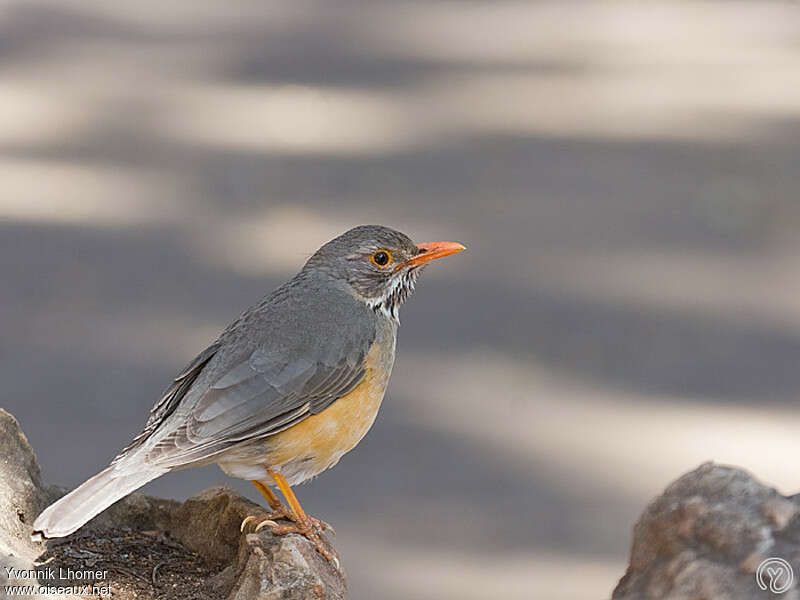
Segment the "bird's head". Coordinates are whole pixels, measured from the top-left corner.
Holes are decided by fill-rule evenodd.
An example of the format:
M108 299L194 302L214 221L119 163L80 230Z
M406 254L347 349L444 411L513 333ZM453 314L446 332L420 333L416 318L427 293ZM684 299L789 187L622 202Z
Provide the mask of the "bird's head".
M330 276L349 285L354 295L374 309L396 320L400 304L409 297L413 290L417 278L426 264L433 260L465 250L465 246L455 242L433 242L416 244L405 234L387 227L375 225L364 225L353 228L322 246L308 261L303 269L323 271Z

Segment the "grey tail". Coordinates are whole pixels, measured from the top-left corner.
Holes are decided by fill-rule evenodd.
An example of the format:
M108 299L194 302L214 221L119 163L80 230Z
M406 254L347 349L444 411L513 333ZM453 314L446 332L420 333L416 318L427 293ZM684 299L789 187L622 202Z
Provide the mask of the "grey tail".
M117 465L112 465L88 480L71 492L48 507L38 516L33 525L35 539L64 537L75 531L95 516L120 499L154 479L165 473L169 469L148 469L133 473L126 473Z

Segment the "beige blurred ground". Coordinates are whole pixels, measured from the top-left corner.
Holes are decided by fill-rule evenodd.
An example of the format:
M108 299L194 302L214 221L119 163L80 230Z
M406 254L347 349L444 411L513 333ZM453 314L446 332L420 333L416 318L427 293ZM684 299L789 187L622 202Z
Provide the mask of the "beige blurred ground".
M632 524L648 499L679 474L708 459L742 465L786 492L798 491L800 363L800 168L800 4L792 2L572 2L192 1L111 3L99 0L5 1L0 9L0 402L20 418L51 481L73 486L99 469L138 428L167 379L243 308L292 273L319 244L354 224L376 222L394 226L419 239L458 239L470 251L430 269L404 312L397 365L385 406L370 436L334 470L298 491L308 509L335 524L354 599L594 599L607 597L624 568ZM225 477L208 469L169 475L146 490L182 498Z

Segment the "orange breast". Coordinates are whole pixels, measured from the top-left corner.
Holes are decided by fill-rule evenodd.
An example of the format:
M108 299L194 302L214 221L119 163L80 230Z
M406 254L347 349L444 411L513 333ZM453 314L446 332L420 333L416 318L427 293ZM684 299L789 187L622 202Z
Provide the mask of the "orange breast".
M372 346L365 360L366 372L361 383L347 395L340 398L319 414L309 416L299 423L284 431L267 439L268 448L267 463L273 467L280 467L286 472L303 471L306 476L313 476L337 463L341 456L353 448L364 437L376 418L385 392L393 360L393 350L383 349L377 343Z

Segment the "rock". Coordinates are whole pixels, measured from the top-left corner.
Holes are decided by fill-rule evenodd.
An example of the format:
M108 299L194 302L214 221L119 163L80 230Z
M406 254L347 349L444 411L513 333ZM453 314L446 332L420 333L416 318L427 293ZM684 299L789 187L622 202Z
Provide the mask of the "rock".
M0 528L0 585L35 585L40 598L74 598L77 593L127 600L135 598L233 600L341 600L347 597L344 574L322 557L308 540L298 535L274 536L266 529L256 534L242 534L239 529L245 516L266 514L262 508L225 487L210 488L183 503L136 494L124 498L67 538L51 540L45 544L29 541L35 516L67 490L42 485L37 459L14 417L0 408ZM19 577L6 577L6 568L20 568ZM22 572L36 571L37 578L21 578ZM30 592L18 598L31 598ZM82 570L83 580L75 574Z
M797 581L789 572L800 575L800 504L757 481L746 472L735 468L707 463L677 480L647 507L635 526L629 568L613 592L613 600L761 600L771 595L766 589L781 593L784 600L800 600ZM788 566L776 561L763 563L772 558L785 560Z
M2 541L22 551L33 548L24 538L23 533L38 513L46 504L51 497L42 487L39 466L32 450L16 419L0 408L0 467L3 485L0 489L0 528L7 536Z
M187 548L196 552L209 562L227 566L219 573L216 580L222 588L232 587L228 600L260 599L265 600L293 599L328 600L346 598L345 580L341 572L335 568L304 538L296 535L278 536L263 533L242 535L240 531L241 522L248 516L264 514L263 510L228 487L213 487L187 500L174 515L170 531Z
M262 536L250 534L246 536L246 543L240 546L235 583L228 600L248 600L256 598L264 600L279 600L291 598L298 598L320 600L330 598L344 598L346 593L343 579L332 568L320 568L319 561L323 560L315 549L302 538L294 535L279 542L273 537L266 539Z
M5 589L5 585L18 583L7 575L6 569L18 569L22 571L28 571L34 568L34 562L40 551L30 540L31 525L36 515L51 501L57 497L57 490L42 487L39 465L29 444L16 419L4 410L0 409L0 494L0 589ZM9 594L8 597L17 597Z

